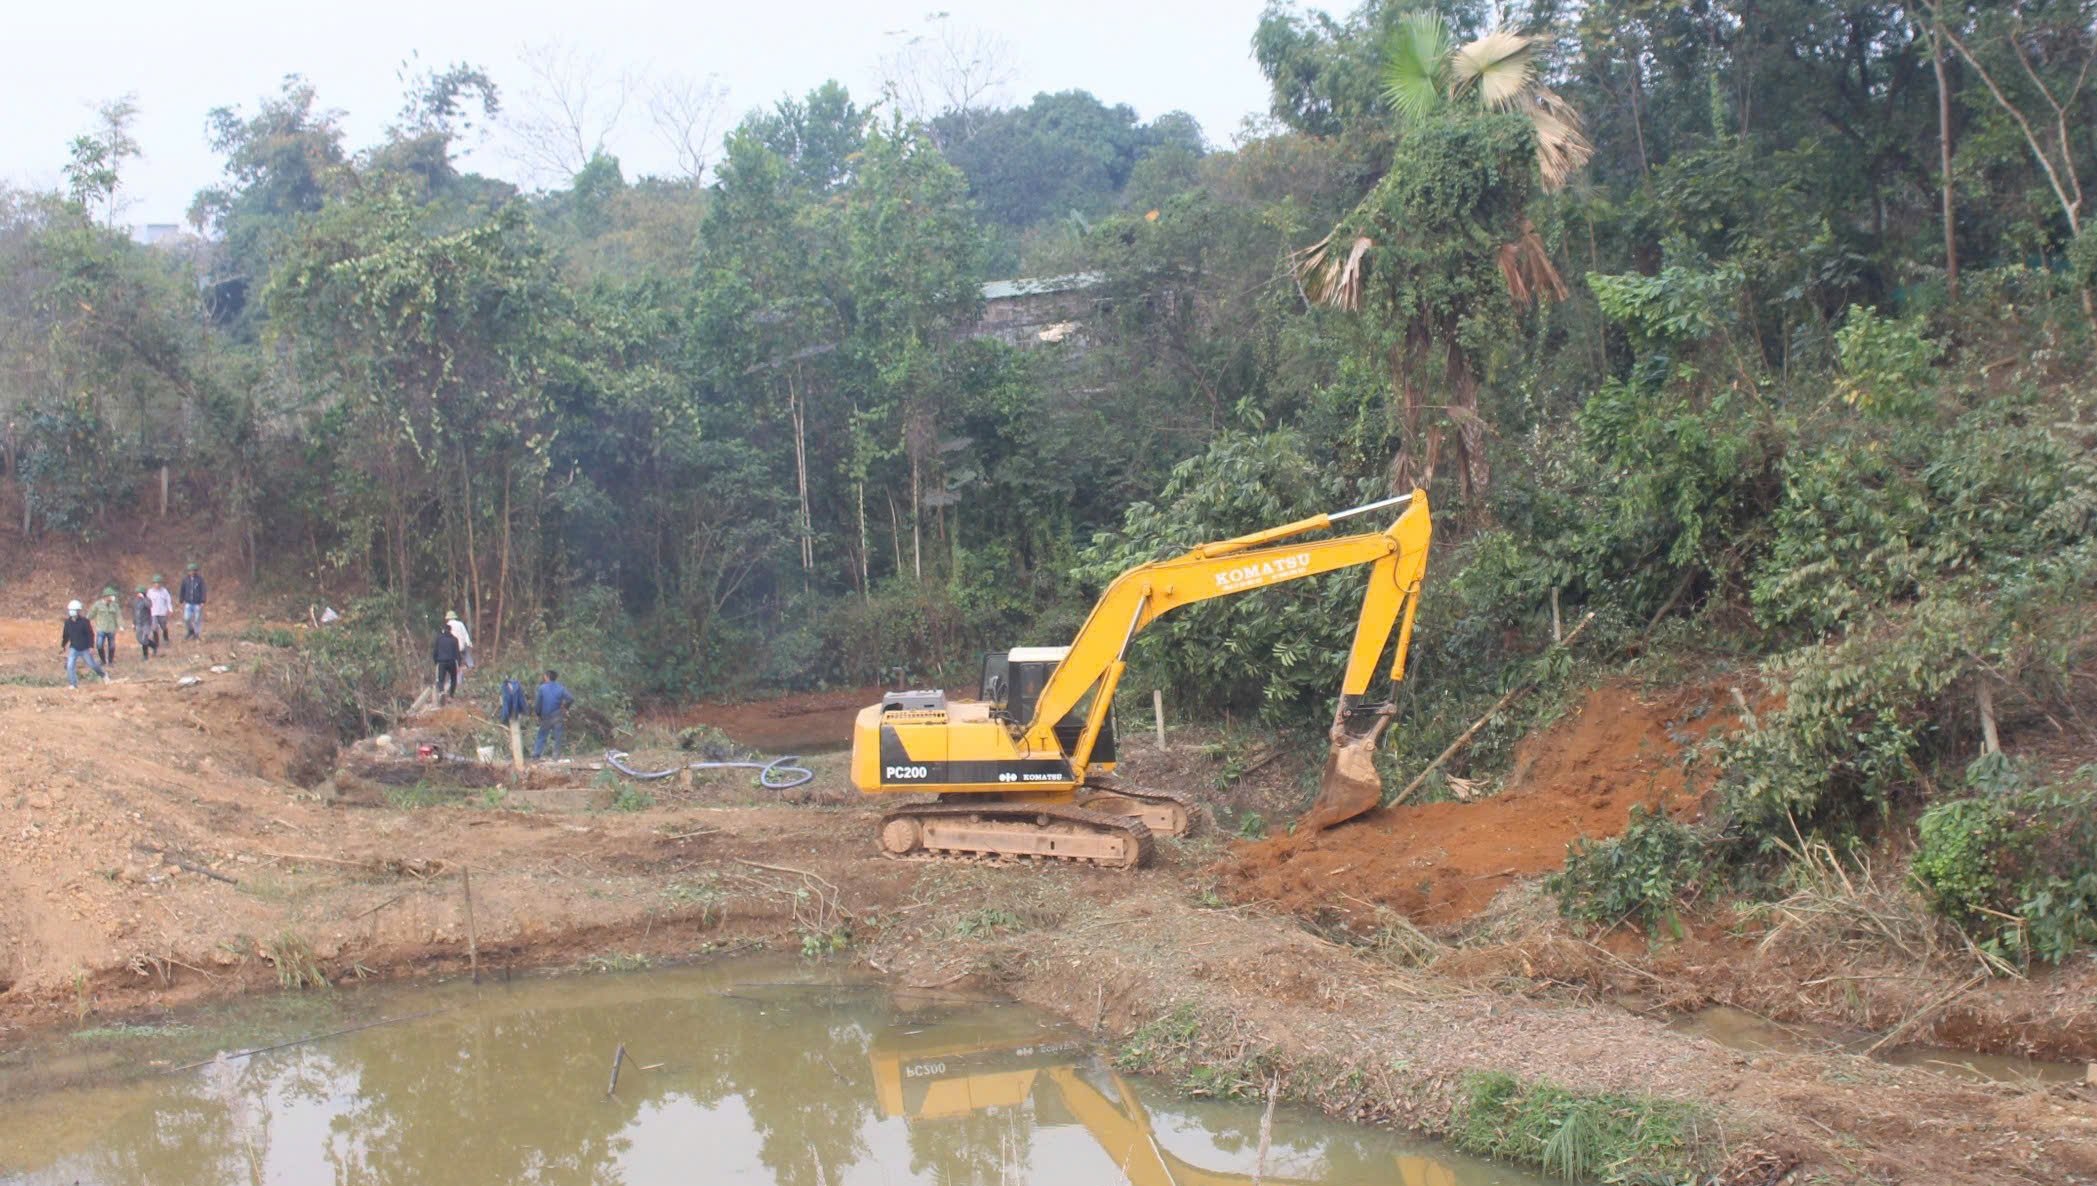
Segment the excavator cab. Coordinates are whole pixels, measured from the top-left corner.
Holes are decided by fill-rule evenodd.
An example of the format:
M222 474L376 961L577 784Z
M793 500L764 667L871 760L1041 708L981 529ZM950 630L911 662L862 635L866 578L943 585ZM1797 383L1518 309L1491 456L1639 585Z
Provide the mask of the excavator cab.
M987 652L984 656L980 692L981 700L990 706L991 717L1017 729L1026 725L1058 665L1067 657L1071 648L1067 647L1021 647L1002 652ZM1098 689L1095 685L1053 728L1062 753L1077 753ZM1115 735L1111 708L1089 752L1089 766L1104 773L1115 765Z

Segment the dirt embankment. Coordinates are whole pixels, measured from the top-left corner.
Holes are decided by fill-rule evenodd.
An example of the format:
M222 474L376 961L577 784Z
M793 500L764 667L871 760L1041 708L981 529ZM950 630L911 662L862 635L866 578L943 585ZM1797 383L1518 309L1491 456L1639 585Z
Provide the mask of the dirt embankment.
M1268 903L1290 913L1347 924L1372 925L1378 909L1394 910L1421 924L1455 923L1478 915L1509 885L1561 868L1571 842L1622 833L1634 805L1694 819L1700 806L1685 763L1688 748L1721 727L1737 727L1737 716L1721 690L1691 687L1648 700L1629 686L1612 685L1596 690L1564 718L1521 743L1504 791L1477 802L1444 802L1379 811L1353 825L1326 832L1283 836L1238 848L1216 867L1224 886L1237 901Z
M1192 1058L1278 1077L1287 1093L1366 1121L1446 1130L1467 1073L1496 1069L1589 1091L1638 1091L1693 1102L1722 1134L1703 1157L1737 1183L1765 1182L1746 1167L1794 1163L1827 1181L2062 1182L2097 1174L2097 1116L2082 1089L1988 1087L1845 1055L1743 1056L1559 985L1519 944L1459 949L1433 961L1326 942L1270 906L1220 908L1208 892L1225 843L1217 837L1162 844L1159 866L1130 874L887 861L872 853L873 814L850 794L840 754L814 759L814 791L790 806L734 773L650 786L656 803L633 812L601 811L604 787L539 786L527 811L487 787L430 806L382 791L348 807L291 778L302 740L279 731L240 675L256 651L216 639L146 668L120 664L121 683L69 691L54 680L55 626L32 620L1 632L0 705L0 1026L65 1025L313 979L428 975L479 963L490 970L683 955L747 943L795 949L835 941L887 974L917 985L974 985L1007 991L1120 1040L1167 1015ZM1628 790L1588 787L1559 808L1554 844L1592 820L1598 833L1642 795L1666 795L1666 755L1654 752ZM1488 802L1432 809L1444 837L1543 825ZM1596 760L1545 746L1520 780L1532 796ZM1497 886L1522 875L1508 856L1435 841ZM1332 834L1374 852L1399 844L1387 818ZM1130 746L1125 772L1136 782L1186 764ZM1463 891L1425 898L1419 915L1473 898Z

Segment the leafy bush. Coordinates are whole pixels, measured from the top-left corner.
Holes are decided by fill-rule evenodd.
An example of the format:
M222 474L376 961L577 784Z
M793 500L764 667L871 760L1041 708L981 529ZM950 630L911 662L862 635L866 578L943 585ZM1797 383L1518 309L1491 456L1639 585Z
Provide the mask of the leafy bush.
M404 701L403 692L414 683L422 665L400 632L398 601L388 595L354 600L341 620L308 634L296 649L266 656L254 677L258 688L276 702L285 721L329 734L348 742L387 726Z
M2005 794L1955 799L1934 806L1920 818L1920 844L1911 868L1937 910L1956 923L1989 935L1997 953L2020 961L2034 958L2058 964L2097 940L2097 767L2084 767L2073 783L2015 790Z
M1677 906L1705 878L1711 862L1705 835L1663 813L1654 814L1634 805L1628 827L1621 836L1598 841L1578 840L1571 846L1563 871L1550 877L1546 888L1559 896L1561 911L1568 917L1607 926L1634 919L1651 928L1673 921Z
M124 491L112 430L87 401L45 400L31 407L17 470L30 509L48 530L92 538L104 510L118 504Z
M1867 306L1851 305L1843 327L1835 332L1839 369L1837 391L1849 403L1875 413L1914 414L1934 406L1934 385L1929 382L1931 369L1941 349L1937 343L1923 337L1915 321L1888 319Z
M1692 1180L1700 1157L1696 1137L1699 1117L1692 1105L1625 1093L1582 1093L1541 1081L1525 1082L1503 1072L1479 1072L1468 1077L1452 1142L1467 1152L1541 1167L1546 1172L1567 1180L1598 1180L1609 1183Z

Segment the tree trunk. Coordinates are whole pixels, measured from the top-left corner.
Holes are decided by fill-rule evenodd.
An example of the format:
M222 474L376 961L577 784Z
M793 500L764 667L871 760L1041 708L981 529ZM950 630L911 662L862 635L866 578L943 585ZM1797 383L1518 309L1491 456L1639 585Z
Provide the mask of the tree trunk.
M856 492L859 548L859 568L860 584L863 600L870 600L870 583L869 538L866 520L864 480L855 483Z
M812 516L810 506L805 435L805 413L794 382L789 378L789 409L793 429L799 512L798 530L801 565L804 576L804 592L808 591L813 565L812 542Z
M884 496L891 513L891 534L894 571L899 579L902 569L902 556L900 546L900 515L892 493L884 491Z
M491 657L499 655L501 651L511 549L511 493L513 481L513 470L506 465L502 507L502 531L496 589L496 602L490 653Z
M1959 260L1956 241L1952 135L1950 98L1941 37L1933 23L1931 31L1932 62L1938 93L1938 106L1940 161L1942 176L1942 217L1946 264L1947 294L1950 300L1956 302L1960 293Z
M470 477L471 472L463 444L460 449L462 493L466 528L467 572L466 605L462 614L471 630L479 630L480 624L481 590L476 535L474 521L476 517Z
M911 491L913 551L912 557L914 579L921 585L923 581L922 563L921 512L921 462L914 449L911 461Z

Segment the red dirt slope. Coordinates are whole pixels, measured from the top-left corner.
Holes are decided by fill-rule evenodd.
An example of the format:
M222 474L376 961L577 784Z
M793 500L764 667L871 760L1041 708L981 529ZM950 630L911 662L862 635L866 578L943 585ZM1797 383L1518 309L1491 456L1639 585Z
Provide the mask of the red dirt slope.
M1379 906L1399 911L1421 924L1448 924L1470 918L1515 880L1559 869L1570 841L1619 834L1633 805L1662 806L1679 815L1694 816L1698 800L1685 768L1686 749L1720 728L1738 727L1737 715L1719 687L1691 686L1648 702L1626 685L1595 689L1575 712L1519 744L1508 787L1500 795L1470 803L1448 802L1383 810L1326 833L1279 837L1239 846L1216 867L1227 893L1241 902L1266 902L1300 915L1367 925Z

